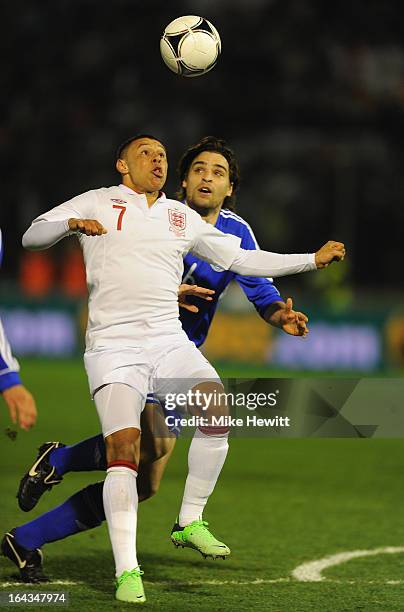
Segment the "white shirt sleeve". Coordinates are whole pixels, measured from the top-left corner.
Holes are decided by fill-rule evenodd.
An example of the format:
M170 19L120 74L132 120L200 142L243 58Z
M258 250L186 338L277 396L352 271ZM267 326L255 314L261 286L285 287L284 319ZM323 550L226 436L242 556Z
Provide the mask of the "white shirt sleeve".
M49 248L64 237L70 235L78 233L69 230L68 221L71 218L78 218L83 219L90 218L94 218L94 204L96 196L93 191L89 191L74 198L52 209L36 218L23 236L22 241L23 247L29 250L37 250Z
M276 277L300 273L317 269L315 261L315 254L281 254L258 250L247 250L239 249L239 253L234 260L229 269L232 271L244 276L254 276L265 277L269 276Z
M196 233L196 237L190 250L198 257L213 264L219 265L222 269L231 271L244 276L269 277L275 277L299 273L316 269L315 254L281 254L258 250L245 250L240 248L241 239L233 235L223 233L210 224L205 222L197 213L193 213L191 218Z
M22 241L23 247L29 250L37 250L46 249L50 247L66 236L74 233L69 230L68 220L64 221L48 221L43 219L41 220L38 219L33 222L23 236Z
M196 238L191 248L192 253L198 257L209 263L217 265L224 270L228 270L235 259L240 250L241 238L230 234L225 234L199 217L198 213L194 213L192 217L194 228L196 232Z

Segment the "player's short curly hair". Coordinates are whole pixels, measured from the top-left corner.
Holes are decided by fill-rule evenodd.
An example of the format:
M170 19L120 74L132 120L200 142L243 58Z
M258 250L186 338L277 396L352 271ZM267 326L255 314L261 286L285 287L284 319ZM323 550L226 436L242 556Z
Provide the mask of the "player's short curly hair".
M224 140L213 136L208 136L203 138L197 143L189 148L182 157L178 165L178 172L180 181L180 185L176 194L177 198L182 201L186 195L185 190L182 186L182 182L186 179L193 161L199 154L206 151L213 152L220 154L228 161L229 167L229 178L233 188L232 195L225 198L223 205L224 208L234 211L236 210L236 192L238 188L240 180L240 172L238 162L233 151L229 148Z
M161 141L160 139L155 136L148 134L140 133L128 138L119 145L116 151L116 160L121 159L125 156L129 147L133 142L137 140L146 138L158 141L162 145L164 149L166 149L165 145Z

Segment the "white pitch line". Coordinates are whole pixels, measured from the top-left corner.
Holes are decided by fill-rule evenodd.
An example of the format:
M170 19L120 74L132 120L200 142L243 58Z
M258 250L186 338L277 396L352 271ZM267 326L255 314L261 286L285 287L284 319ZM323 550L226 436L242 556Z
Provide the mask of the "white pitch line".
M312 561L301 564L293 570L292 575L296 580L303 582L319 582L327 579L321 574L325 569L348 561L352 559L363 557L374 556L381 554L395 554L404 552L404 546L399 547L383 547L371 550L358 550L343 552Z
M256 579L248 581L244 581L226 580L222 581L218 580L207 580L195 582L180 582L174 584L179 587L197 587L209 585L212 586L222 586L231 585L254 586L292 582L290 577L285 578L269 579ZM21 589L28 589L34 586L39 586L43 589L50 589L54 586L82 586L86 584L85 582L80 582L61 580L51 581L51 582L34 585L30 583L14 582L1 582L0 588L18 587ZM321 578L329 582L340 584L372 584L381 584L381 581L372 580L368 581L344 580L337 579ZM172 581L149 581L145 580L143 584L166 587L168 584L173 585ZM404 584L404 580L386 580L383 584L396 585ZM103 580L102 583L107 584L112 584L112 580Z
M358 582L354 580L344 580L327 578L321 574L327 568L341 564L352 559L371 556L375 556L381 554L395 554L404 552L404 546L400 547L384 547L371 550L358 550L339 553L319 559L301 564L292 571L292 577L300 582L318 582L325 581L337 583L347 583L354 584ZM178 582L176 586L193 587L208 585L214 586L239 585L245 586L272 584L290 582L290 577L282 578L272 579L263 579L257 578L253 580L240 581L232 580L203 580L196 582ZM43 584L42 588L50 588L55 585L62 586L74 586L85 585L82 581L56 580ZM0 588L21 587L24 583L14 581L1 583ZM173 583L170 581L147 581L146 579L145 584L160 586L165 586ZM404 580L386 580L384 584L397 585L402 584ZM379 584L379 581L372 580L368 581L360 581L361 583L372 584Z
M217 580L206 580L195 582L180 582L176 583L177 586L194 587L208 585L216 586L231 585L250 585L273 584L283 582L290 582L291 578L285 577L287 578L267 579L256 579L248 581L224 580L223 581ZM41 584L41 588L50 588L55 585L70 586L75 586L84 585L84 582L80 582L61 580L57 580ZM3 582L0 586L3 588L7 588L16 586L21 587L28 588L28 583L16 582ZM143 584L148 584L158 586L167 586L168 584L172 584L172 581L149 581L145 580ZM112 581L102 581L105 582L111 582L112 585Z
M81 585L85 583L65 580L54 580L56 581L45 582L40 585L42 589L48 589L53 587L54 585L71 586ZM0 584L1 588L7 588L16 586L27 589L32 587L34 585L31 583L24 583L20 581L16 581L12 582L3 582ZM38 584L35 586L39 586Z
M286 577L287 578L267 579L256 579L248 581L224 580L223 581L217 580L203 580L196 582L175 582L176 586L193 587L209 585L215 586L232 585L251 585L272 584L284 582L290 582L290 578ZM170 581L142 581L146 584L149 584L159 586L165 586L173 583Z

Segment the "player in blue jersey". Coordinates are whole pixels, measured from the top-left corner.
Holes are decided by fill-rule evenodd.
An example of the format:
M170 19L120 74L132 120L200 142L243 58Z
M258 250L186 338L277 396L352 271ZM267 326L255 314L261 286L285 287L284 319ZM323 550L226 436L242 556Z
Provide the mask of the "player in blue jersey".
M180 187L177 196L199 213L204 220L223 232L235 235L241 238L241 249L252 250L259 248L252 230L248 223L234 212L235 198L239 183L239 170L235 156L222 140L212 137L206 137L186 152L179 163ZM300 312L290 316L291 302L284 303L279 292L269 279L237 275L230 271L222 271L189 253L184 259L184 271L183 282L192 283L213 289L215 293L212 301L204 304L199 299L191 300L200 307L198 317L184 310L180 316L183 327L188 335L197 346L201 346L205 340L221 295L232 280L237 281L262 318L272 325L283 329L288 333L295 335L305 335L307 331L307 317ZM228 165L229 173L225 172L225 161ZM232 187L229 192L229 181Z
M235 196L239 181L238 165L233 153L224 142L209 136L187 151L180 162L180 188L179 197L200 214L205 220L224 232L241 237L241 248L249 250L258 248L254 235L249 225L234 212ZM221 295L231 281L236 280L262 317L269 323L292 335L303 336L307 333L307 316L293 311L290 298L285 304L270 279L243 277L228 271L222 271L188 253L184 260L183 282L194 284L209 288L215 292L211 302L192 297L188 300L199 309L198 313L181 309L180 316L183 327L189 337L197 346L201 346L205 340ZM18 566L24 580L19 560L23 562L29 553L40 549L43 544L64 538L80 531L98 526L105 518L102 499L103 482L89 486L74 495L61 505L32 521L13 530L6 535L2 543L2 552ZM99 435L71 446L65 446L58 442L48 443L42 446L35 464L21 481L18 496L20 507L27 511L35 506L43 492L62 480L63 475L70 471L106 470L106 460L103 436ZM154 460L141 462L138 481L139 499L146 499L156 492L168 460L174 447L177 432L169 431L159 424L159 437L154 440ZM187 546L187 531L178 524L173 527L172 538L177 546ZM36 577L38 581L43 579L41 565L36 565ZM197 499L189 499L190 504L198 503ZM161 406L156 406L159 413L162 419ZM203 548L191 546L202 552Z
M23 385L19 373L19 365L17 361L13 356L1 322L0 320L0 392L8 408L10 417L14 424L18 422L19 426L24 430L28 430L35 424L37 416L35 401L32 395ZM0 229L0 266L2 261L3 251L2 234Z

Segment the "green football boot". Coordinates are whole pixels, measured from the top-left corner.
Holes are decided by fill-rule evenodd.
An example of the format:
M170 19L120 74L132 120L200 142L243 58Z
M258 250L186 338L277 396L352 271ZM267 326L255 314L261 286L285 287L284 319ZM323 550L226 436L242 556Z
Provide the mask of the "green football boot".
M125 571L120 575L116 581L116 591L115 598L120 601L135 603L144 603L146 600L141 576L145 573L138 567L130 571Z
M184 548L187 547L194 549L200 552L204 558L209 557L213 559L220 558L224 559L230 555L230 549L222 542L218 541L208 529L208 523L200 519L193 522L183 528L177 523L174 526L171 533L171 539L175 546Z

